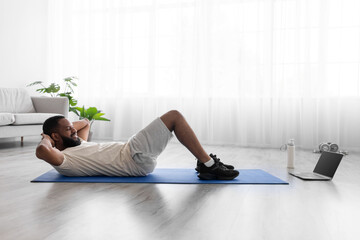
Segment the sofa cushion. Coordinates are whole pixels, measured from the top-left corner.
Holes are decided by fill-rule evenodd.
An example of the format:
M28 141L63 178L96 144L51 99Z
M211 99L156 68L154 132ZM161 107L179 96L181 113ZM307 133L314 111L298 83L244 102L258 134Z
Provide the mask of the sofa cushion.
M26 89L22 88L0 88L0 112L9 113L31 113L35 112L31 98Z
M11 113L1 113L0 111L0 126L8 125L14 123L15 121L14 115Z
M14 121L13 125L17 125L36 124L43 124L46 119L53 116L57 115L61 115L60 114L48 113L16 113L14 114L15 118L15 123Z

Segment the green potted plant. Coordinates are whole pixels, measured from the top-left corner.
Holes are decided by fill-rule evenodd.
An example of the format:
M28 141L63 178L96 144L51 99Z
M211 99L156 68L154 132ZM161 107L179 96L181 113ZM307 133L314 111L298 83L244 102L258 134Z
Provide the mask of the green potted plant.
M94 121L96 120L107 121L111 121L108 119L103 117L104 114L105 116L105 113L103 113L95 107L91 107L87 108L83 107L76 107L74 108L78 111L76 113L79 117L81 119L87 118L90 122L90 130L88 138L88 141L91 141L91 139L93 132L91 131L91 127Z
M59 92L61 88L59 84L55 83L51 83L48 87L44 86L42 81L36 81L27 85L27 87L33 86L36 85L40 85L43 87L35 90L37 91L37 92L46 94L50 94L51 97L67 97L69 100L69 112L73 112L78 115L76 110L75 108L77 104L77 100L73 97L74 91L73 87L77 87L76 79L77 81L77 77L68 77L63 79L65 87L64 91L60 92Z
M90 108L80 107L76 106L78 102L73 96L74 92L74 87L77 87L77 83L75 81L79 79L76 77L68 77L63 79L65 87L63 91L60 91L61 89L60 85L56 83L51 83L47 88L42 81L38 81L31 83L26 87L37 85L41 85L41 88L35 90L38 92L44 94L48 94L52 97L67 97L69 100L69 112L73 112L75 114L81 119L87 118L90 122L90 130L88 140L90 142L92 134L91 127L95 120L110 121L109 119L102 117L106 113L103 113L95 107L88 107Z

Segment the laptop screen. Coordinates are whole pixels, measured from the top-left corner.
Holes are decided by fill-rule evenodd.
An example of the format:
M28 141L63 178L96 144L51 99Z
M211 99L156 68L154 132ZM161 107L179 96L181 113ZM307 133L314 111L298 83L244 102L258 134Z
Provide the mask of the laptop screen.
M342 154L331 152L329 152L323 151L317 163L313 172L316 173L327 176L332 178L334 175L338 167L343 156Z

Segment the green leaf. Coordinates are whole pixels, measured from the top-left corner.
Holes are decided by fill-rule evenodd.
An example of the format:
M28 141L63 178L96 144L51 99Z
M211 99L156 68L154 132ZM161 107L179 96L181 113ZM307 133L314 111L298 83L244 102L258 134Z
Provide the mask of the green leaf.
M69 100L69 104L72 106L76 106L78 101L72 98L73 99Z
M46 93L56 93L60 90L60 86L59 85L55 83L51 83L49 87L48 88L44 88Z
M27 87L33 86L36 85L41 84L44 82L40 81L35 81L35 82L28 84Z
M75 108L69 107L69 112L74 112L78 117L79 115L79 114L77 110Z
M96 120L109 121L111 121L109 119L101 117L97 117L99 118L94 119L96 118L93 119Z
M73 79L73 77L68 77L63 79L65 80L63 81L67 82L71 82Z
M96 107L89 107L86 111L87 116L91 117L91 119L92 119L94 115L98 113L98 111Z
M84 116L83 115L83 108L79 107L74 107L74 109L75 109L79 112L76 114L80 117Z
M75 107L76 110L79 111L78 117L79 115L80 117L81 118L85 118L86 117L85 112L84 106L82 107Z
M64 77L64 81L68 83L73 83L73 81L78 80L78 78L74 76L65 78Z
M42 89L37 89L35 90L41 93L45 93L46 92L46 88L40 88Z
M88 117L85 110L85 109L84 105L81 112L81 115L79 115L83 118L84 118ZM90 119L89 118L89 120L90 120Z
M105 113L101 113L99 112L93 116L93 119L96 120L111 121L109 119L101 117L101 116L105 115Z
M98 112L98 113L93 116L95 117L93 118L98 117L105 115L105 113Z

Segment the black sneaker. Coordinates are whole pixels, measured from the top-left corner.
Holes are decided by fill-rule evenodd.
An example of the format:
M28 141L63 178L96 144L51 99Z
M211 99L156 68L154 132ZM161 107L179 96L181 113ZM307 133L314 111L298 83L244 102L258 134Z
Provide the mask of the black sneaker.
M212 167L206 167L205 164L201 163L198 167L199 172L198 177L203 180L216 180L214 179L221 180L231 180L235 178L239 175L239 171L231 169L227 169L224 165L219 162L215 162Z
M219 162L219 164L224 166L228 169L232 169L230 170L234 169L234 166L222 163L219 158L215 157L217 156L212 154L212 152L209 156L216 162ZM199 171L199 165L202 164L198 159L197 161L197 165L195 169L198 173Z

